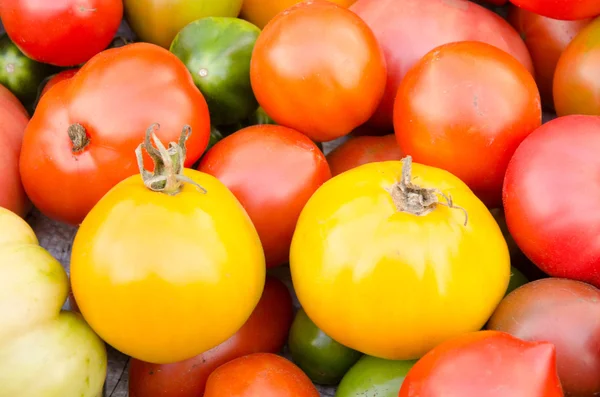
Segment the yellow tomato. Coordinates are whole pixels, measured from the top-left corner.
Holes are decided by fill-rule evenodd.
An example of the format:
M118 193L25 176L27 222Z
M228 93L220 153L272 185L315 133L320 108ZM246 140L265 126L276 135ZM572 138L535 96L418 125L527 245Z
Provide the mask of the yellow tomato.
M337 176L324 184L308 202L299 219L291 247L290 262L293 282L299 301L310 318L328 335L342 344L367 354L387 359L405 360L418 358L443 341L460 334L481 329L503 297L510 279L510 262L508 248L501 231L490 212L462 181L446 171L417 164L412 165L412 178L402 179L402 162L392 161L364 165Z
M162 364L184 360L210 349L231 337L247 320L261 297L265 278L265 260L259 237L248 215L233 194L218 179L199 171L184 169L180 176L187 179L177 192L169 194L148 189L146 180L138 175L128 178L109 191L85 218L74 240L71 263L71 281L75 299L83 315L93 329L108 343L124 353L143 361Z
M302 1L303 0L244 0L241 12L240 17L254 24L262 29L274 16L288 8ZM356 0L328 0L347 8L352 5Z

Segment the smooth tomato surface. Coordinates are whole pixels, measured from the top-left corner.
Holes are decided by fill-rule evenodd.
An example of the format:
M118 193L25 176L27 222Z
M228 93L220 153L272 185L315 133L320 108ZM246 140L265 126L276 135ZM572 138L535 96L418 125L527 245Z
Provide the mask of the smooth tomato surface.
M210 133L209 113L206 102L195 86L187 69L173 54L155 45L144 43L136 43L119 48L107 50L92 59L73 77L57 84L40 99L35 113L26 129L20 161L24 187L35 206L50 218L72 224L78 224L105 193L122 180L138 172L134 151L143 140L146 129L155 122L162 126L156 135L165 142L177 141L183 125L190 124L193 133L188 140L186 166L193 164L200 156L208 144ZM73 139L68 131L77 125L83 127L84 136ZM75 136L83 130L75 128Z
M495 331L480 331L459 336L436 347L415 364L408 373L400 389L399 397L508 397L562 397L563 393L556 369L556 357L554 345L546 342L525 342L506 333Z
M0 175L0 207L6 208L22 217L30 210L31 204L25 193L21 180L19 169L19 159L24 131L29 121L29 117L26 110L16 97L6 88L0 85L0 145L3 149L3 154L0 158L0 167L3 171Z
M279 13L292 6L303 1L301 0L244 0L242 6L240 17L254 24L262 29L269 21ZM347 8L357 0L328 0Z
M131 397L197 397L203 395L207 379L212 372L220 366L234 359L245 355L262 352L278 353L284 345L293 319L293 309L291 296L286 286L276 278L267 276L261 299L249 318L239 331L225 342L210 350L190 359L177 363L160 365L148 363L135 359L131 360L129 370L129 392Z
M401 160L403 154L399 148L394 134L390 134L381 137L377 136L361 136L353 137L336 148L327 155L327 159L333 176L364 164L382 161Z
M485 204L492 208L500 206L504 174L510 158L521 142L535 129L541 125L541 109L540 96L533 77L518 61L505 52L485 43L477 42L449 43L433 50L418 62L404 78L398 90L394 110L394 127L399 146L417 162L447 170L463 180Z
M108 47L120 24L123 14L123 5L122 0L88 0L84 1L74 0L10 0L0 2L0 13L3 25L10 38L21 50L27 56L37 61L60 66L74 66L85 62L98 53Z
M527 48L519 36L504 19L493 12L472 2L465 0L358 0L350 9L359 15L372 29L383 49L387 65L387 83L384 97L369 123L385 130L391 129L393 125L393 109L398 87L407 71L426 54L438 46L452 42L465 41L482 41L498 47L516 58L533 74L533 68Z
M85 218L75 237L71 259L71 284L79 309L92 328L108 343L125 354L146 362L164 364L187 360L220 344L235 334L249 318L260 298L264 287L265 273L264 256L258 235L248 216L234 195L213 176L185 168L184 175L205 189L206 193L190 183L184 183L181 191L173 195L152 191L143 184L141 176L135 175L124 180L108 192Z
M276 123L298 130L318 142L330 141L347 134L370 118L378 105L385 89L386 69L383 53L371 29L354 13L333 3L323 0L299 3L272 19L259 36L254 49L251 64L251 83L258 102Z
M58 83L62 81L67 80L74 76L79 70L79 68L71 68L73 69L68 69L60 72L51 77L46 83L43 88L41 94L40 92L40 97L45 94L48 90Z
M541 15L555 19L564 20L579 20L600 15L600 3L596 0L580 0L576 1L570 0L554 0L550 2L546 0L509 0L515 5L519 7Z
M396 197L403 163L396 161L366 164L339 175L326 182L309 200L299 219L291 246L290 263L293 284L300 303L312 321L326 334L343 345L373 356L398 360L417 359L442 341L463 333L481 329L503 296L509 283L510 271L509 251L498 224L483 204L462 181L444 170L413 163L412 179L418 186L435 189L451 195L453 203L465 210L433 204L429 212L419 216L402 209ZM439 194L438 202L446 202Z
M560 56L577 34L590 23L590 19L567 21L552 19L515 6L510 6L508 20L511 24L523 38L531 55L535 71L535 76L544 106L553 108L554 104L553 97L553 80L556 67Z
M487 326L488 329L506 332L523 340L551 342L556 348L558 373L566 395L581 397L592 397L600 394L600 380L597 375L600 371L600 352L598 348L600 341L600 323L596 319L600 317L600 291L591 285L582 282L565 279L547 278L530 283L516 290L505 298L496 309Z
M510 232L519 247L538 267L551 276L569 278L588 282L600 287L600 242L597 237L600 233L600 213L596 197L600 197L600 186L594 182L600 169L600 158L597 154L600 149L600 117L575 115L558 118L543 125L533 133L519 146L508 167L504 183L503 197L506 221Z
M263 246L268 268L289 262L289 249L297 220L303 207L316 190L331 177L329 166L324 155L309 138L297 131L276 125L260 125L245 128L221 140L203 156L198 170L215 176L230 189L246 209L258 232Z
M320 397L319 393L308 377L293 363L282 357L268 353L257 353L238 358L220 367L212 373L208 380L204 397Z
M573 40L568 46L559 59L554 78L553 92L556 111L559 116L575 114L595 115L600 117L600 77L596 72L600 66L600 17L586 26Z

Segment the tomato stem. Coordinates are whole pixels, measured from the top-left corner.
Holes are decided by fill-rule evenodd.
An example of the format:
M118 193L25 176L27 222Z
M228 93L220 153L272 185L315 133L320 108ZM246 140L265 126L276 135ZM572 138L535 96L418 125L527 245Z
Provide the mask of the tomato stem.
M68 127L67 133L72 144L72 153L80 153L89 145L90 141L89 137L88 137L85 129L82 125L78 123L74 123Z
M205 189L194 181L183 174L186 155L186 142L191 134L191 127L188 125L184 126L179 139L179 143L170 142L167 150L155 133L160 127L159 123L154 123L147 129L144 142L137 147L135 151L139 169L145 186L149 189L153 191L165 193L171 195L175 195L180 192L184 183L191 183L204 193L208 193ZM142 149L145 149L148 154L154 162L154 171L150 172L145 169ZM156 145L156 149L152 143L152 139Z
M399 182L390 189L390 193L398 211L405 212L419 216L424 216L432 212L438 205L442 205L452 209L458 209L463 211L465 215L465 221L464 225L466 226L468 221L468 213L464 208L454 204L450 195L447 195L440 190L435 188L423 188L412 183L412 156L406 156L402 161L402 174ZM446 202L440 201L439 196L441 196Z

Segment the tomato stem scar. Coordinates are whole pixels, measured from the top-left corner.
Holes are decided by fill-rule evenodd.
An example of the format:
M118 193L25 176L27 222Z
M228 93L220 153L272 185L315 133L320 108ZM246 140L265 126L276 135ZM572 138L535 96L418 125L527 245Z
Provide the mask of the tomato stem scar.
M90 141L89 137L88 137L85 129L82 125L78 123L74 123L68 127L67 133L72 144L72 153L80 153L89 145Z

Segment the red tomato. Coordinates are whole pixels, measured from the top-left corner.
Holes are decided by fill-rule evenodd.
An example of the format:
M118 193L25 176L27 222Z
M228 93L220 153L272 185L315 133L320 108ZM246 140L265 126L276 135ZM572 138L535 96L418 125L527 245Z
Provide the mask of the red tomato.
M600 204L596 198L600 196L600 185L596 183L600 170L600 117L575 115L557 118L541 126L520 145L510 162L505 176L503 195L505 215L509 231L520 248L536 265L549 275L584 281L600 287Z
M500 304L488 323L488 329L503 331L522 339L530 341L544 341L552 343L556 347L558 372L565 394L580 397L592 397L600 395L600 348L600 321L600 291L589 284L571 280L547 278L526 284L508 295Z
M215 176L231 190L245 208L253 222L261 239L268 267L276 266L288 261L290 244L299 215L307 201L318 188L332 176L325 156L309 138L299 132L282 126L265 124L247 127L221 140L204 155L200 164L198 170Z
M78 224L105 193L122 180L139 172L134 153L137 146L143 141L146 129L154 123L161 123L161 129L156 133L163 142L177 141L183 127L188 123L192 128L192 134L187 142L186 166L191 166L200 156L208 144L210 129L208 107L202 95L195 86L186 67L177 57L161 47L145 43L135 43L122 47L103 51L85 64L75 76L57 84L42 97L25 132L20 163L24 187L36 207L49 217L67 223Z
M312 140L320 142L329 141L345 135L368 120L376 109L385 89L386 69L384 56L375 36L366 24L354 13L333 3L322 0L301 2L279 14L267 24L255 44L250 71L252 87L259 103L277 124L293 128L308 135Z
M568 46L559 59L554 78L553 91L556 111L559 116L574 114L600 115L600 76L597 72L600 68L600 21L600 17L586 26L573 40Z
M515 5L540 15L560 20L578 20L593 17L600 15L600 2L597 0L554 0L550 1L546 0L509 0Z
M553 344L542 342L525 342L506 333L494 331L480 331L466 334L446 342L433 349L418 361L408 373L400 389L399 397L555 397L563 397L560 380L557 375L555 350Z
M119 27L123 14L123 0L4 0L0 2L0 13L5 30L11 39L21 50L27 56L37 61L60 66L74 66L85 62L108 46Z
M79 70L79 68L74 68L66 70L60 72L51 77L44 86L44 87L40 95L40 97L45 94L48 90L58 83L62 81L67 80L74 76Z
M285 344L293 318L293 308L292 299L286 286L280 281L273 277L267 277L262 297L250 317L242 328L232 337L220 345L206 352L188 360L178 363L162 365L146 363L135 359L131 360L129 370L129 389L130 397L197 397L203 395L207 379L216 368L232 360L245 355L262 352L278 353Z
M375 162L397 160L401 160L403 155L398 145L394 134L390 134L381 137L377 136L360 136L351 138L336 148L327 155L327 158L333 177L341 173L364 164Z
M19 170L19 159L23 135L29 119L27 112L23 106L15 96L4 86L0 85L0 145L3 149L3 153L0 157L0 169L2 169L0 176L0 207L6 208L22 217L24 217L31 208L31 204L25 193L21 181Z
M410 68L427 53L438 46L452 42L465 41L481 41L494 45L516 57L525 67L533 73L533 68L529 54L522 40L506 21L493 12L483 7L465 0L358 0L350 9L358 14L372 29L383 48L387 64L387 84L384 97L370 123L380 128L391 129L393 124L393 114L394 100L401 81Z
M535 70L536 81L540 91L543 104L553 109L553 80L556 67L560 56L577 34L590 23L591 19L572 21L565 21L548 18L514 6L510 6L508 20L523 38L531 55Z
M284 358L270 353L257 353L238 358L220 367L211 374L208 380L204 397L320 397L319 393L310 380L296 365Z
M395 114L394 125L398 143L405 153L412 156L415 162L444 169L452 173L465 182L488 207L493 208L501 205L502 184L506 168L512 155L522 140L541 124L541 107L539 93L532 75L515 59L507 53L486 43L476 42L459 42L438 47L423 57L405 77L399 87L394 109Z

